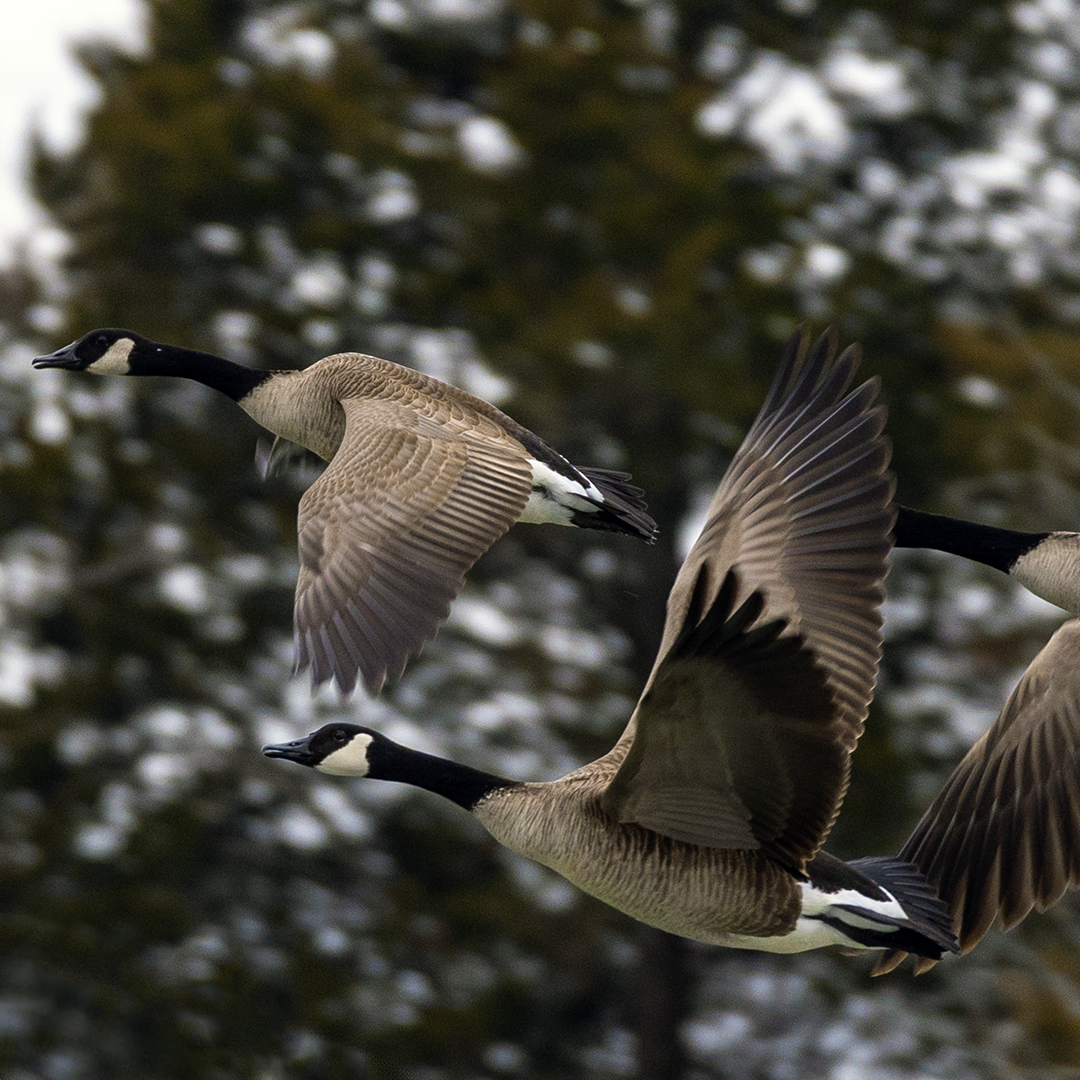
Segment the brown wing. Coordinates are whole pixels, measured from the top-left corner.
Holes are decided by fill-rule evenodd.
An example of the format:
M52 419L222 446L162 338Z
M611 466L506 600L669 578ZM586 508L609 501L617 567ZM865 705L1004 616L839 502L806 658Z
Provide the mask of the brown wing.
M682 567L671 594L661 650L648 687L614 756L626 755L602 802L608 813L678 839L715 847L761 847L797 871L819 849L837 813L846 789L850 754L861 731L872 695L880 651L880 604L893 516L883 409L872 406L877 384L871 381L845 396L858 361L851 348L836 360L834 339L824 336L807 356L804 336L790 341L773 389L716 493L705 528ZM718 621L726 628L713 637L716 648L686 653L687 632Z
M949 908L962 952L969 952L997 920L1005 931L1022 921L1033 908L1042 911L1054 904L1069 887L1080 885L1080 620L1065 622L1031 664L995 722L962 759L897 856L916 865ZM906 953L889 952L882 957L874 973L889 971L903 960ZM933 965L920 961L919 971Z
M347 423L342 443L328 468L301 499L298 524L300 567L295 606L298 667L310 665L316 685L333 677L346 693L354 688L358 672L369 690L377 693L387 675L398 677L410 656L436 633L473 562L519 518L531 491L531 471L519 446L496 428L462 431L452 423L439 423L397 403L356 399L342 401Z

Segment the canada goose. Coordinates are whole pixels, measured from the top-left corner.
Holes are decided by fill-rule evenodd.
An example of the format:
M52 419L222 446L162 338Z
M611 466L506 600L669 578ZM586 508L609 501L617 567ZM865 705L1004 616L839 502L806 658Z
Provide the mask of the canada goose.
M893 516L883 409L874 406L875 380L847 393L859 360L853 347L835 359L835 339L825 335L807 355L806 338L798 334L788 345L768 398L715 495L705 528L685 561L672 588L659 656L627 729L609 754L551 783L520 783L400 746L367 727L332 723L298 741L264 747L264 753L332 773L401 781L436 792L470 811L500 843L559 872L576 885L633 917L679 935L715 944L787 953L836 943L861 949L892 947L935 959L957 948L946 911L915 869L895 859L876 858L844 863L821 850L846 791L850 759L869 709L880 653L880 605Z
M1080 885L1080 683L1080 620L1070 620L1060 627L1030 665L995 722L964 756L897 856L916 865L948 907L962 953L969 952L997 920L1005 931L1020 923L1033 908L1044 912L1070 887ZM905 958L907 951L891 950L878 959L874 974L889 972ZM932 967L935 959L921 956L916 962L916 974Z
M1080 534L1073 532L1024 532L984 525L940 515L929 514L898 505L895 529L895 547L928 548L959 555L1005 572L1038 596L1074 614L1080 614Z
M358 672L369 690L376 694L388 675L395 679L446 616L469 568L515 521L547 522L628 533L651 540L657 530L628 474L602 469L579 469L494 406L466 392L411 369L368 355L345 353L329 356L303 370L259 371L213 355L154 342L124 329L100 329L53 353L33 359L34 368L64 368L100 374L178 376L195 380L229 395L250 416L281 439L302 445L332 463L300 500L298 522L300 568L294 615L298 670L310 664L315 685L334 677L344 693L354 689Z

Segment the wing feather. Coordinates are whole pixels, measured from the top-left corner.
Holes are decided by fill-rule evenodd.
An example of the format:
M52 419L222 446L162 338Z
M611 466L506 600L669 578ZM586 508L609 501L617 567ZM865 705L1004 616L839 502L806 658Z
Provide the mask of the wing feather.
M853 348L836 357L834 337L825 334L808 353L806 338L799 334L787 345L781 367L763 406L718 489L701 535L682 566L671 594L661 648L648 685L625 734L609 757L618 768L602 798L603 809L621 821L632 821L675 839L721 848L759 848L798 873L820 847L837 814L847 783L850 753L862 729L875 682L880 650L880 603L894 513L882 408L873 406L878 384L872 380L847 393L859 359Z
M328 468L301 499L298 526L301 569L296 592L295 615L298 667L310 666L315 684L334 678L345 693L353 690L358 674L371 692L377 692L386 677L398 677L408 660L434 634L474 561L519 518L531 491L531 471L519 445L493 424L472 428L452 416L435 423L398 403L347 398L342 403L347 420L342 444Z
M996 921L1007 931L1035 909L1042 910L1054 904L1067 889L1080 884L1080 619L1064 623L1033 661L1005 705L998 719L964 756L902 848L898 858L915 863L949 908L962 951L969 952ZM876 971L892 970L906 954L894 952L884 955Z

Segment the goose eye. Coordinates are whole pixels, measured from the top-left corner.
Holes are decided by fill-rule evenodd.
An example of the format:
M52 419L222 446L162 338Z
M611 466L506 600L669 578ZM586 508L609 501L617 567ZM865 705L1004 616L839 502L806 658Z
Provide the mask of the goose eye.
M338 742L344 742L346 739L346 733L342 730L339 729L334 731L333 738Z
M108 337L105 335L99 335L97 339L97 345L104 346L108 345Z

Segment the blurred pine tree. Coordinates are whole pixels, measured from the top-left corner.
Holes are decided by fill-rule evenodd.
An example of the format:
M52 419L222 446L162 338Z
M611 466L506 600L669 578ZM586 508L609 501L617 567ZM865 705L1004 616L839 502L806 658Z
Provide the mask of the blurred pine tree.
M883 375L903 497L927 508L1010 514L1018 524L1075 524L1074 406L1054 376L1071 377L1076 285L1066 225L1076 217L1076 86L1050 72L1047 45L1077 51L1051 5L585 3L559 0L456 6L412 2L151 0L146 55L131 58L99 43L81 51L103 94L74 153L35 152L34 190L69 240L63 286L14 270L2 280L0 646L3 758L0 1062L10 1077L580 1077L784 1077L859 1068L899 1077L993 1075L998 1061L1076 1063L1077 1027L1061 1020L1077 991L1072 906L921 981L864 986L866 965L830 956L755 957L698 948L634 925L505 852L424 796L277 770L255 748L342 714L515 776L551 777L609 746L628 716L658 641L680 525L717 478L762 398L784 338L798 320L831 321L868 345L867 370ZM516 532L485 557L440 637L380 702L338 703L290 677L295 502L305 476L261 486L250 463L256 429L230 405L197 385L89 379L28 370L31 355L97 325L113 325L266 366L298 365L343 348L411 363L493 399L513 396L513 414L581 461L633 470L665 532L655 547L546 529ZM897 846L949 760L1003 699L1003 686L1050 624L974 571L911 555L896 561L886 684L860 751L837 850L862 854ZM1052 967L1020 1009L1007 993L1009 973L1040 943ZM1006 170L1018 130L1032 148L1022 183ZM1007 314L1025 333L1009 339L994 321Z

